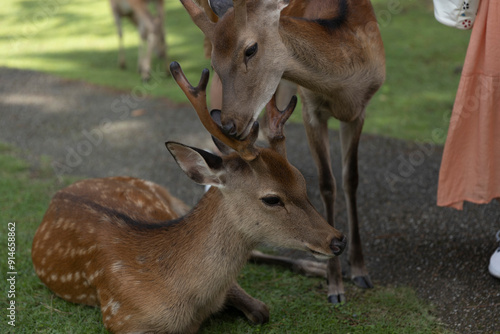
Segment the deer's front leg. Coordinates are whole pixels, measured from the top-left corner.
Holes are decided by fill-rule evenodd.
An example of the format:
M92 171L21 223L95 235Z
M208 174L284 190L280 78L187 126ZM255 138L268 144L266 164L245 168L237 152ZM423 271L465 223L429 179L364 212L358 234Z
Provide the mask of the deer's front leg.
M166 75L170 76L169 64L168 59L168 48L166 43L167 37L165 27L165 19L164 0L158 0L156 3L156 9L155 28L156 33L160 36L157 37L161 40L158 43L157 57L165 64Z
M316 101L313 96L308 98L307 91L302 88L303 108L303 118L311 153L318 169L319 181L320 190L326 213L326 217L329 224L334 226L334 206L336 191L336 185L332 170L329 149L329 143L327 123L328 116L325 113L322 119L319 109L321 107L315 104ZM342 272L339 256L329 260L327 270L328 294L328 300L334 304L345 302L345 293L342 278Z
M267 306L262 302L252 297L248 294L235 282L229 291L227 295L226 304L234 307L243 312L250 321L255 324L263 324L269 322L269 310Z
M364 121L364 113L354 121L347 123L342 121L340 130L341 138L343 184L345 198L348 216L349 230L349 261L351 269L351 278L356 285L362 288L373 288L373 284L366 269L364 261L358 221L356 195L358 183L358 156L357 156L359 141Z

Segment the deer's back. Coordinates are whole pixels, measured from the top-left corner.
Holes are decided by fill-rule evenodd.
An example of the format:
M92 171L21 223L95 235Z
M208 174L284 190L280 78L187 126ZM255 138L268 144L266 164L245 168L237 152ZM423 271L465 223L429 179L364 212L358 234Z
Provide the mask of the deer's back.
M158 293L152 294L152 287L161 286L163 273L149 264L159 257L154 248L147 246L155 243L154 236L156 227L165 226L187 212L187 206L169 194L167 190L150 182L128 177L82 180L62 190L54 196L34 238L32 250L33 263L38 276L45 285L60 297L71 302L101 307L104 322L107 328L119 331L119 325L129 326L135 322L140 326L141 320L148 319L149 305L155 307L170 298ZM143 282L148 282L152 284L147 286Z

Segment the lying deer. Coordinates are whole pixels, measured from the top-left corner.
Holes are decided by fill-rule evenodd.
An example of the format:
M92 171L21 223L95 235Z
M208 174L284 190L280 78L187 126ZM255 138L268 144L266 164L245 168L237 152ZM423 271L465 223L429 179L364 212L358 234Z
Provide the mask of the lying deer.
M349 262L351 267L350 276L356 285L363 288L373 287L363 256L357 213L356 194L358 183L358 145L368 103L385 80L385 58L383 45L373 8L369 0L211 0L193 0L181 0L188 13L212 44L211 62L222 83L221 124L224 131L235 138L243 139L248 136L256 119L263 108L277 90L280 80L285 79L300 86L299 90L303 103L303 117L310 148L318 170L321 195L325 208L327 221L334 227L334 205L336 194L336 183L332 172L327 123L330 116L340 120L343 184L349 223ZM342 278L342 272L339 258L332 258L328 263L329 302L338 303L346 301ZM218 17L217 22L212 21L205 13L209 5ZM286 102L290 93L285 91Z
M151 65L151 60L153 51L161 61L167 66L167 61L165 37L164 22L164 0L110 0L110 3L119 38L119 56L118 61L120 69L126 68L125 54L123 45L123 41L121 21L122 17L129 17L138 30L141 41L139 46L138 61L138 70L143 81L147 81L150 79ZM148 7L149 4L154 4L156 14L152 13Z
M190 100L204 126L218 141L219 147L226 152L231 148L234 152L222 157L174 142L167 142L166 146L180 167L194 182L212 187L188 214L185 205L160 186L150 182L128 177L114 177L79 181L55 194L35 236L32 249L32 259L37 274L43 283L57 295L67 301L100 307L105 327L113 333L194 333L208 316L219 310L226 303L239 308L253 322L262 323L268 320L268 309L264 304L248 295L235 281L254 247L262 243L305 250L319 257L331 258L342 253L346 243L345 237L325 221L307 199L305 179L286 159L283 125L294 109L296 100L292 101L284 112L270 107L270 148L259 148L254 145L258 131L257 121L246 140L240 141L224 135L217 121L220 113L213 111L211 117L207 110L205 90L208 79L208 70L204 71L198 87L191 87L177 62L171 65L172 74Z

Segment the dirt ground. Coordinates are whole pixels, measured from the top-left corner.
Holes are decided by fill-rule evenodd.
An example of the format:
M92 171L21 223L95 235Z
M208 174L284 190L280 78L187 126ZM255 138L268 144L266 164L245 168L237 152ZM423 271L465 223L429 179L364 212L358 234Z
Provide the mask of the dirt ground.
M500 228L500 206L498 202L482 205L466 204L463 212L436 206L437 179L443 147L430 144L420 144L365 134L361 138L359 155L360 183L358 192L359 214L366 261L374 283L379 286L412 286L420 297L434 304L440 321L456 333L491 333L500 331L500 280L491 277L487 270L489 258L496 247L494 235ZM0 140L21 148L35 170L39 165L41 156L48 157L56 175L68 174L89 177L128 175L148 179L168 187L172 193L192 206L201 196L204 190L190 181L180 170L164 146L164 141L176 141L203 148L211 148L210 137L199 123L194 112L188 104L178 105L162 98L147 98L142 94L147 90L139 84L131 93L103 88L80 82L62 79L33 71L0 68ZM307 177L310 198L317 207L321 207L315 167L310 157L303 126L299 124L289 124L286 129L289 160ZM347 233L345 208L340 181L338 134L332 130L331 137L335 174L339 184L339 193L336 206L337 227Z

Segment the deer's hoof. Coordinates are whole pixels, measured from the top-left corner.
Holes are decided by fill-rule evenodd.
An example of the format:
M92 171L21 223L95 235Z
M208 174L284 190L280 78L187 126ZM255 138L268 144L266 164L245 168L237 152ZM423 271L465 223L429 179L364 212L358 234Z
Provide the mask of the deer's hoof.
M374 286L368 274L364 276L357 276L352 278L353 283L358 287L361 288L366 289L373 288Z
M343 294L333 294L328 296L328 301L335 306L341 306L346 303L346 299L345 294L341 293Z
M254 324L259 325L261 325L269 322L269 311L268 307L264 304L262 304L261 307L255 309L249 314L247 314L248 319Z

